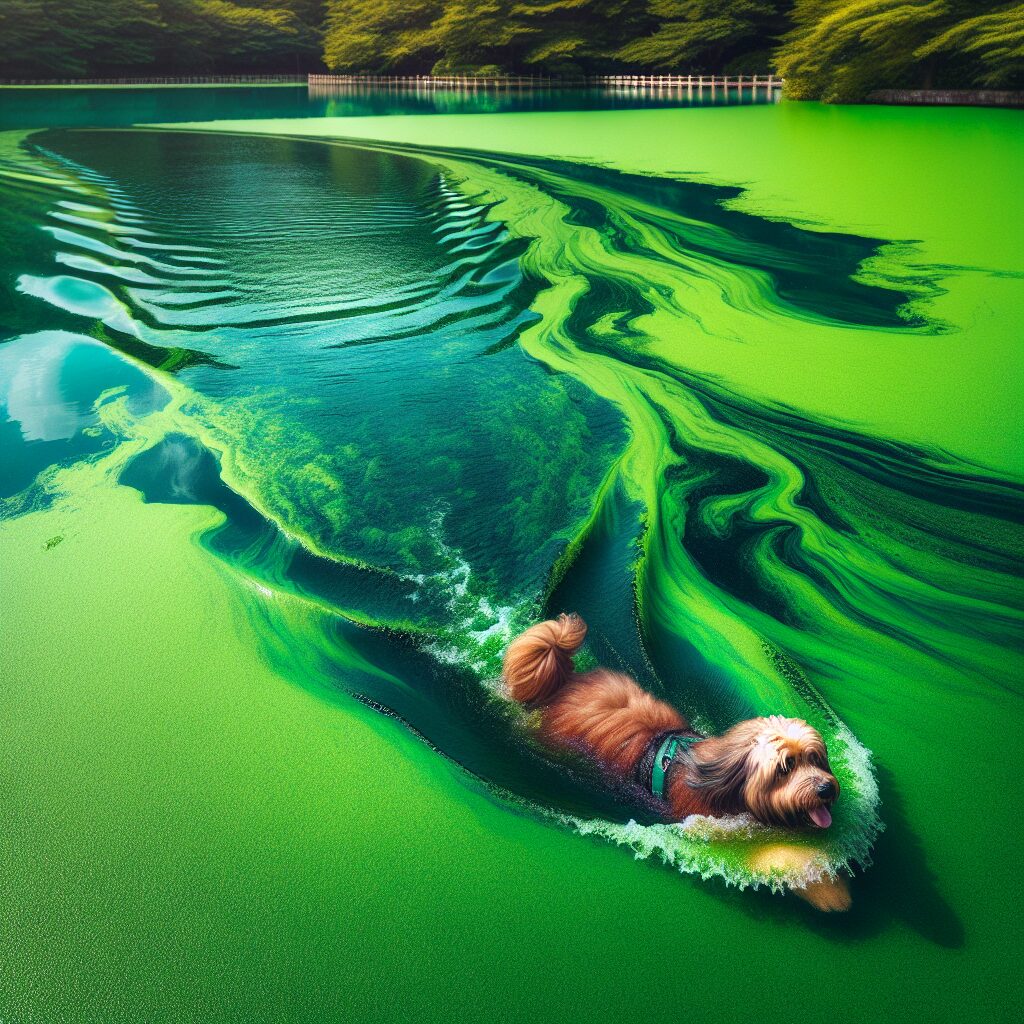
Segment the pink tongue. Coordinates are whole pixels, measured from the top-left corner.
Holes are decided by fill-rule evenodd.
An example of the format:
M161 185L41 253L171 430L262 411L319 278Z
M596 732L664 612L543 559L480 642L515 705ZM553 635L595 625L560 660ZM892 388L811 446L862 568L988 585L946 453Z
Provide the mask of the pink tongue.
M821 806L809 812L812 820L817 827L822 828L828 828L832 822L832 817L829 810L825 806Z

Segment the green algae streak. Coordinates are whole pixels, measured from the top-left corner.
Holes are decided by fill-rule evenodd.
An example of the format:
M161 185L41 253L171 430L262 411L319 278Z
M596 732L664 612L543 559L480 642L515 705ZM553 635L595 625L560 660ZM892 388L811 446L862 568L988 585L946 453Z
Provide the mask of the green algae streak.
M844 107L787 102L774 107L608 112L582 115L556 112L517 115L210 122L203 128L351 139L559 158L639 173L742 187L731 207L820 230L849 232L899 243L890 253L908 279L940 279L944 290L929 301L932 321L956 325L958 331L895 344L884 332L859 336L854 345L840 332L825 346L818 331L764 324L741 335L742 345L700 345L687 354L694 371L732 381L745 394L761 396L856 425L874 434L934 445L1020 478L1024 473L1024 457L1015 439L1024 427L1019 382L1024 372L1022 349L1006 343L1024 329L1019 293L1024 247L1020 232L1007 229L1024 218L1024 194L1010 187L1024 159L1019 113L1014 111Z
M463 764L475 764L466 737L438 732L411 667L365 639L359 623L437 635L435 620L385 614L408 606L386 589L408 571L305 515L296 498L334 467L301 461L316 445L299 413L201 391L209 335L191 331L190 384L167 378L164 359L184 338L133 319L133 351L121 336L128 303L88 291L112 343L135 365L154 365L170 399L144 413L115 391L92 405L109 451L46 474L2 526L4 679L14 699L4 790L15 794L3 899L11 923L3 1001L15 1020L132 1020L158 1012L169 1020L493 1019L496 992L509 1019L600 1020L633 1013L657 992L692 1019L825 1013L844 1019L888 1020L898 999L919 1020L1006 1019L1016 983L1003 952L1014 943L1019 837L1003 741L1022 725L1015 671L1020 632L1019 454L1011 438L1021 395L1011 370L1024 264L1003 226L1020 205L1010 171L1021 150L1003 113L782 109L451 118L190 125L213 131L350 137L443 167L449 183L526 245L517 260L535 289L517 343L538 365L581 384L619 414L626 438L595 432L589 506L556 527L561 542L505 627L546 608L579 607L596 628L595 654L619 659L710 727L762 710L805 713L827 732L847 794L824 850L837 863L863 855L874 831L874 782L858 740L876 753L886 826L845 919L824 921L789 899L692 882L550 825L493 765L491 789L343 691L392 707ZM639 172L748 185L728 206L771 220L881 240L850 273L864 286L822 305L809 270L790 290L777 283L802 262L795 236L757 240L609 173L573 173L552 155ZM219 475L278 531L267 542L245 532L245 516L223 495L171 504L155 472L192 440L219 457ZM678 865L743 881L742 858L723 840L717 857L692 858L678 836L552 809L549 817ZM498 646L483 609L506 594L498 574L455 616L468 618L432 650L493 672ZM302 550L372 576L371 590L335 575L330 586L295 582ZM588 412L528 377L570 444L587 437ZM958 145L985 146L983 198L962 178ZM67 312L69 289L38 274L35 295ZM985 773L948 770L952 750ZM836 261L845 241L820 242Z

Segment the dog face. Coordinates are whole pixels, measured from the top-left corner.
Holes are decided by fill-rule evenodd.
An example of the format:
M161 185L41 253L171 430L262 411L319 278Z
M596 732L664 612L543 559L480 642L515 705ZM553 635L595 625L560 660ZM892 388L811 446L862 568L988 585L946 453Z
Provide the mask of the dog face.
M744 801L753 816L766 823L786 827L812 826L825 829L832 823L830 808L839 795L839 784L831 770L824 741L817 731L802 720L772 716L745 723L749 748L746 760L747 774L743 789Z
M825 744L819 733L802 720L772 716L745 721L735 726L718 739L712 741L711 757L699 765L699 787L704 789L712 807L721 814L744 808L762 823L788 828L810 827L827 828L832 823L830 808L838 797L840 787L830 768Z

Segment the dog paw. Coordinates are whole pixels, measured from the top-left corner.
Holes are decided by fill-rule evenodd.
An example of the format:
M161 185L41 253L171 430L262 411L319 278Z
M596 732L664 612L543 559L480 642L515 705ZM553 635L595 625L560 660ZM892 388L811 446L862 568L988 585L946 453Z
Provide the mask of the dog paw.
M851 897L848 885L844 879L838 877L812 883L804 887L792 889L794 893L822 912L842 912L848 910L851 905Z
M757 871L786 873L807 872L811 869L820 855L810 848L780 843L761 848L751 857L750 866ZM851 904L849 886L844 878L837 876L828 876L800 887L790 882L790 890L820 911L825 912L840 912L848 910Z

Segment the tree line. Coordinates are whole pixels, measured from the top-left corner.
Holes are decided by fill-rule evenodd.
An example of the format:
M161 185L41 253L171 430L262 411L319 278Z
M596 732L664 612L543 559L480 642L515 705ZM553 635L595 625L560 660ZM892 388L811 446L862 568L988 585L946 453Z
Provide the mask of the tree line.
M89 77L305 71L327 68L340 73L435 74L541 74L555 76L649 72L724 74L782 73L789 96L854 101L875 88L1018 88L1024 85L1024 4L993 0L239 0L0 0L0 75L7 77Z

